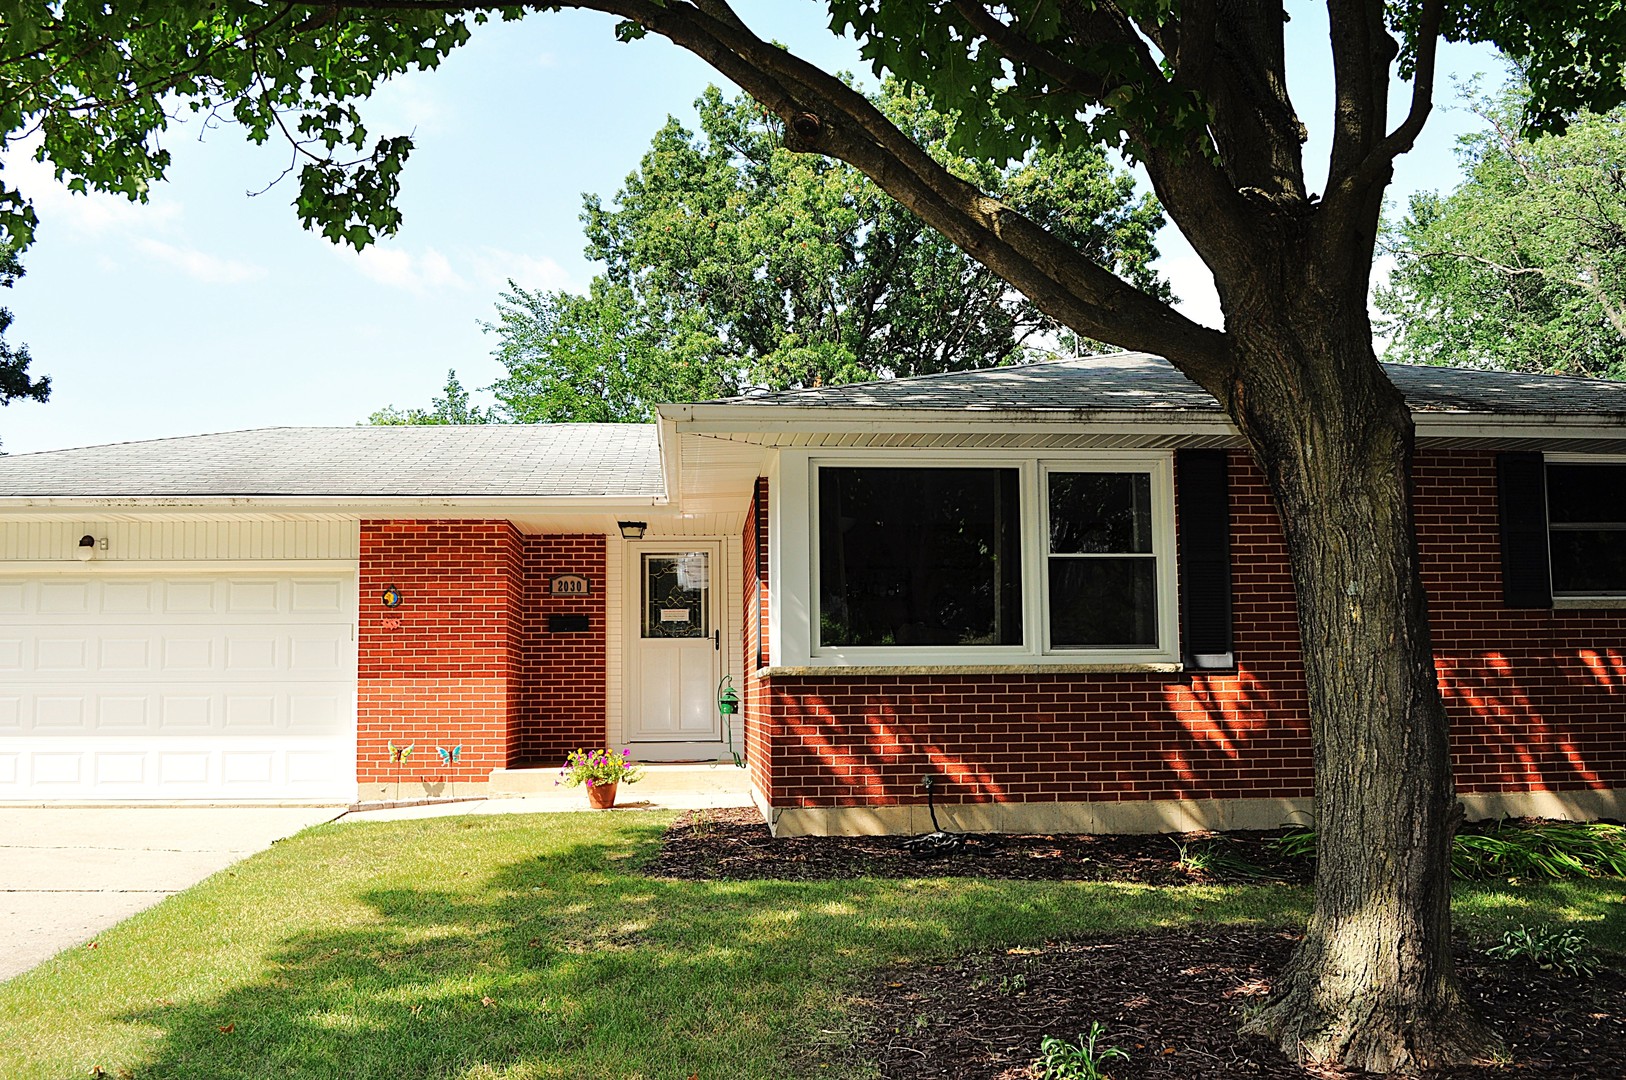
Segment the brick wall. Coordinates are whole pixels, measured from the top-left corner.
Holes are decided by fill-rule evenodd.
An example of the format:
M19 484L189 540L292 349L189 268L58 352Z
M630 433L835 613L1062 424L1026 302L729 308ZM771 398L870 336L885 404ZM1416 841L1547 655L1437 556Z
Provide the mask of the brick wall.
M526 627L515 664L521 681L520 716L516 728L516 763L559 765L572 748L603 746L606 740L607 684L606 581L607 539L599 535L540 535L524 537ZM580 574L589 578L593 590L586 596L550 596L550 579L557 574ZM590 628L587 632L552 633L548 629L549 615L587 615Z
M1089 801L1310 796L1313 767L1291 579L1280 527L1262 477L1243 453L1231 457L1235 671L1209 673L1004 675L778 676L752 682L750 727L769 742L772 803L782 807L830 807L920 802L923 774L945 776L944 801ZM1626 615L1618 611L1560 612L1511 610L1501 606L1494 456L1490 452L1423 453L1418 465L1417 500L1422 567L1430 594L1441 683L1451 717L1459 788L1464 792L1626 788Z
M1453 720L1453 744L1458 788L1465 792L1626 788L1626 612L1619 610L1538 610L1506 608L1501 599L1495 460L1492 454L1480 452L1431 453L1417 483L1417 510L1423 563L1429 591L1441 689Z
M402 782L484 781L493 768L535 761L554 764L572 747L602 743L606 736L605 538L598 536L525 536L505 521L363 521L360 563L361 604L358 677L358 782L394 782L398 770L388 762L387 742L417 745L411 762L398 772ZM593 584L587 597L548 596L551 576L564 573L583 573ZM549 633L546 616L558 613L587 614L591 628L586 633ZM457 768L443 767L433 747L464 747ZM405 597L399 609L384 609L377 598L392 583Z
M360 537L360 617L358 651L358 781L427 782L485 780L491 769L507 764L510 681L510 636L518 619L510 589L513 564L523 537L506 521L364 521ZM388 762L387 742L417 746L409 763L399 770ZM463 746L459 767L443 767L433 747ZM404 596L400 608L386 610L378 600L385 588L393 583Z

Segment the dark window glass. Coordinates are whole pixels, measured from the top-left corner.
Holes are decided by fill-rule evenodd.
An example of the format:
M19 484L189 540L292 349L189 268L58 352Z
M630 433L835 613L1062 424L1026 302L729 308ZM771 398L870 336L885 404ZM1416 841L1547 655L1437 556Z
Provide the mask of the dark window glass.
M825 646L964 646L1019 645L1022 641L1018 469L821 468L818 472L819 522L819 642Z
M1050 645L1055 648L1116 647L1154 647L1158 646L1156 570L1151 511L1151 477L1146 473L1054 472L1048 475L1049 554L1048 563Z
M1626 594L1626 464L1550 464L1547 469L1552 585L1555 594Z
M1151 553L1153 549L1150 486L1150 477L1144 474L1086 473L1052 473L1049 477L1049 505L1050 551L1055 554L1093 553Z
M1146 646L1157 646L1155 559L1094 558L1090 559L1051 559L1049 566L1051 618L1051 645L1058 648Z

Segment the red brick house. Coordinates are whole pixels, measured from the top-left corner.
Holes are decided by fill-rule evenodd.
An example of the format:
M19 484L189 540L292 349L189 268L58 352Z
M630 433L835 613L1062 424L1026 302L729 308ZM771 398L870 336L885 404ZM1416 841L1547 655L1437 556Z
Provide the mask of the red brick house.
M1215 401L1154 357L1122 355L664 408L653 426L278 429L0 458L0 674L0 799L347 799L395 790L504 791L518 770L554 767L570 747L607 741L647 760L717 759L744 750L757 801L779 832L926 830L923 778L934 775L943 823L965 829L1106 831L1273 825L1310 810L1311 762L1291 586L1278 524L1263 483ZM1417 524L1460 787L1471 813L1622 818L1626 780L1626 384L1396 365L1389 370L1417 416ZM743 712L726 720L714 706L723 675L743 691ZM388 743L417 747L405 766L389 762ZM457 762L441 762L433 747L463 747Z

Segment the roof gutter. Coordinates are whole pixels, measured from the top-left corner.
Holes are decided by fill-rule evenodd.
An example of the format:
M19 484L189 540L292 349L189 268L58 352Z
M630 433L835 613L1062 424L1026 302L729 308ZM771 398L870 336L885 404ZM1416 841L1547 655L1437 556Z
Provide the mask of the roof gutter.
M341 514L352 513L361 517L414 516L472 511L482 515L560 512L612 512L666 506L669 500L663 495L625 496L393 496L303 496L269 495L95 496L57 495L53 496L0 496L0 512L33 510L216 511Z
M881 407L830 407L758 406L735 404L662 405L659 410L663 427L669 423L680 434L717 435L764 433L803 434L839 434L881 432L972 433L1017 426L1025 433L1040 434L1076 432L1082 428L1101 433L1187 434L1240 436L1237 428L1222 412L1171 407L1111 410L978 408L954 409L904 409ZM1412 412L1419 438L1501 437L1523 439L1553 438L1560 430L1564 439L1626 440L1626 415L1572 414L1512 414L1430 411Z

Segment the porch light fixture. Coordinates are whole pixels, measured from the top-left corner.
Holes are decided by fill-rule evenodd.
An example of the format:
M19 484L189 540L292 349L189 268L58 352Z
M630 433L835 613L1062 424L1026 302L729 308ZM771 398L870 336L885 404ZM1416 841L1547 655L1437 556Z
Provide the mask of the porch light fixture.
M77 556L80 561L90 561L94 555L96 543L94 536L86 534L80 538L77 548Z
M618 527L623 538L629 540L642 540L647 530L647 523L642 521L618 521Z

